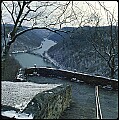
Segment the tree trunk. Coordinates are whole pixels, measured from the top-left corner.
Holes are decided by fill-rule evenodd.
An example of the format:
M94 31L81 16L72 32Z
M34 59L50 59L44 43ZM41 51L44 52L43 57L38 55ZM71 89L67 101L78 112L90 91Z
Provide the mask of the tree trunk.
M9 54L10 45L6 45L3 50L2 54L2 58L5 59L6 59L6 58Z
M111 68L111 78L114 79L114 73L115 75L114 69L115 68Z
M111 66L111 78L114 79L115 70L114 72L115 69L113 68L115 68L114 57L112 57L111 64L112 68Z

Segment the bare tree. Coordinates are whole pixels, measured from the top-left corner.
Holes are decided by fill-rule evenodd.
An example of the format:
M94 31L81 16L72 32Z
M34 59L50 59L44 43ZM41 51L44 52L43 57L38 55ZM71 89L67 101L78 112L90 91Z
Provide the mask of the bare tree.
M77 26L77 28L81 26L89 25L93 26L98 27L99 24L101 20L99 14L99 12L97 12L96 7L89 3L90 2L83 1L83 2L82 6L79 6L81 2L82 1L75 1L77 2L71 1L45 1L13 1L7 2L3 1L2 4L3 9L2 10L2 18L4 17L4 13L3 11L4 9L8 12L9 16L12 21L14 25L8 36L9 36L9 40L4 47L3 52L2 50L3 56L6 56L9 52L10 46L15 42L17 37L28 31L35 29L46 29L56 33L60 30L52 30L51 27L59 26L60 29L64 26L68 26L69 24L73 26ZM109 23L110 27L110 35L109 33L110 38L110 42L111 44L106 47L104 43L102 48L106 48L103 51L103 55L101 50L100 52L100 48L102 49L97 42L94 42L98 39L96 37L95 41L91 41L95 49L102 58L106 60L111 70L111 76L113 79L114 74L117 70L117 66L115 64L116 57L118 53L115 53L115 46L117 38L117 33L115 33L116 37L114 41L113 38L113 31L112 33L113 25L113 21L115 21L113 14L103 5L99 2L99 5L104 9L107 14L107 20L108 22L111 15L112 19ZM20 28L25 24L23 23L30 24L30 28L21 31L21 29ZM99 36L98 41L103 39L103 36ZM88 5L84 9L83 5L84 3ZM107 56L105 59L104 51ZM66 32L67 34L67 31L63 31L61 32ZM4 24L4 20L3 18L3 22ZM69 31L72 32L74 31Z
M92 35L91 40L91 42L95 50L99 55L99 56L104 59L107 64L110 70L110 76L108 77L113 78L115 78L116 73L118 69L118 29L117 22L119 22L115 19L114 14L114 10L112 14L107 8L106 7L106 6L99 2L98 2L99 4L104 10L107 16L107 21L104 21L108 23L107 29L105 26L101 28L105 28L101 30L99 24L100 20L98 19L97 23L96 20L98 17L95 19L94 17L95 23L96 21L95 27L95 31Z
M85 25L85 24L91 22L88 20L87 13L87 9L85 10L80 9L77 4L72 1L50 1L9 1L7 2L3 1L2 3L2 17L4 18L4 13L8 13L7 15L7 19L11 19L14 26L13 27L8 36L9 41L6 43L6 47L5 45L3 51L3 56L8 54L11 44L13 44L15 41L17 37L26 32L35 29L46 29L57 33L57 30L53 30L49 28L53 27L57 25L61 28L63 25L67 26L70 22L70 24L75 25L77 24L78 26ZM20 31L20 29L23 25L24 23L29 24L30 24L30 27L27 29ZM4 11L5 9L5 12L3 12ZM62 31L65 32L67 31ZM4 23L4 19L3 20Z
M5 35L6 37L5 33L6 29L5 31L5 24L2 20L2 26L1 26L3 30L3 32L1 29L1 35L4 40L3 42L2 40L1 47L1 48L5 46L6 46L7 40L6 42Z
M49 16L50 15L54 12L54 9L52 8L53 10L47 13L46 14L46 10L47 8L55 5L55 2L46 2L48 1L42 2L44 1L34 2L33 4L33 1L11 1L9 2L2 2L2 7L4 7L9 14L8 16L11 17L12 21L14 25L12 30L10 32L8 36L9 38L9 40L4 47L3 54L3 56L6 56L8 54L11 44L13 44L15 41L17 37L26 32L34 29L46 29L51 31L56 32L56 30L53 31L52 29L48 28L51 24L52 25L58 24L58 18L55 23L51 23L47 25L46 22L47 22L46 20ZM20 31L19 29L22 25L25 22L33 22L30 24L32 24L30 28ZM42 22L41 23L40 25L44 23L45 25L42 27L37 26L39 25L38 21ZM56 10L62 5L58 5L59 6L55 7L55 11ZM71 2L69 2L65 4L65 5L69 6L67 5ZM61 17L63 13L58 17L59 18ZM3 15L2 17L4 17Z

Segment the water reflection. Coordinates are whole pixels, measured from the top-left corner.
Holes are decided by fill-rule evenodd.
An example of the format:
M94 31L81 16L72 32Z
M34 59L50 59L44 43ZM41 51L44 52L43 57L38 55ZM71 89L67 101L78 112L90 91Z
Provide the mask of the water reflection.
M14 54L15 59L17 59L23 68L27 67L31 67L34 66L35 63L37 66L37 67L41 67L39 66L44 67L56 67L51 63L47 62L46 60L39 56L37 56L27 53L17 53L19 54ZM42 44L43 44L41 49L34 50L33 52L36 53L43 54L44 51L46 51L52 46L56 44L54 41L50 40L49 40L46 38L45 37L43 42L42 40Z

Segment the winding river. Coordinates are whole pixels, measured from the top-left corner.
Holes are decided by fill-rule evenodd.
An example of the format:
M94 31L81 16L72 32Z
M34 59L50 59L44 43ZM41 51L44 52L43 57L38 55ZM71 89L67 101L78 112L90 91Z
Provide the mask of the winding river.
M29 76L29 81L39 83L52 83L50 84L58 83L56 84L60 83L64 84L67 83L72 85L72 100L71 107L69 108L65 111L64 112L60 118L61 119L87 119L91 118L92 119L96 118L95 99L95 90L94 86L92 86L80 83L71 82L63 80L57 78L53 78L37 77L33 76L32 79ZM102 89L100 89L100 98L101 106L102 110L103 118L109 119L113 118L114 119L118 117L118 97L118 92L112 91L106 91ZM18 54L13 54L15 58L16 59L17 59L24 69L26 67L30 67L34 66L35 63L37 67L43 66L41 67L55 67L54 65L44 60L42 57L28 53L16 53ZM37 53L42 55L44 51L46 51L52 46L56 44L56 43L51 40L44 38L44 41L42 41L42 48L35 50L32 51L32 53Z
M35 63L37 67L41 67L39 66L44 67L55 67L53 64L43 59L42 57L38 56L28 53L16 53L18 54L14 54L12 55L16 58L14 59L17 59L23 68L35 66L34 65ZM43 42L42 40L42 48L36 49L38 50L34 50L31 52L41 54L41 56L44 52L45 51L46 51L52 46L56 44L54 41L50 40L49 40L46 38L45 37Z

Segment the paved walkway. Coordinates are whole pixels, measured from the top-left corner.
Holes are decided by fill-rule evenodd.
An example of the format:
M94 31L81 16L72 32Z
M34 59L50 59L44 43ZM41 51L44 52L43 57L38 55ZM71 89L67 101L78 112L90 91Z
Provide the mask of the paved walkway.
M72 102L70 107L66 109L62 115L61 115L60 119L96 119L96 114L95 97L95 86L87 85L88 84L77 82L79 83L73 82L71 82L67 80L63 80L56 78L51 78L41 77L33 76L35 77L30 77L29 76L28 81L42 84L42 83L57 84L71 84L72 86ZM108 91L104 89L99 88L99 94L101 107L102 111L103 119L116 119L118 116L118 91Z

